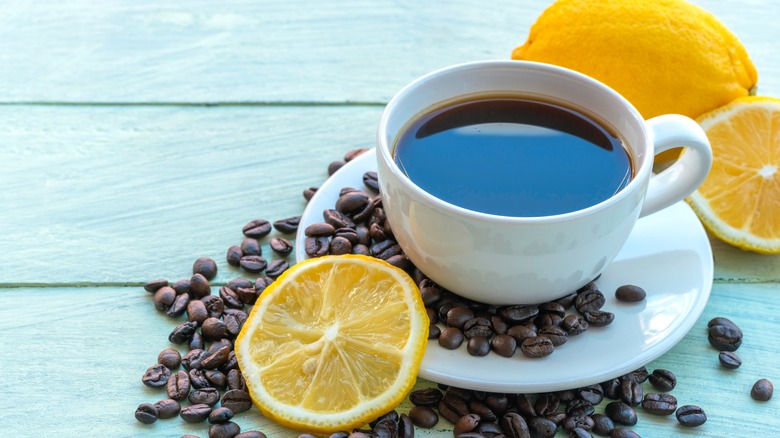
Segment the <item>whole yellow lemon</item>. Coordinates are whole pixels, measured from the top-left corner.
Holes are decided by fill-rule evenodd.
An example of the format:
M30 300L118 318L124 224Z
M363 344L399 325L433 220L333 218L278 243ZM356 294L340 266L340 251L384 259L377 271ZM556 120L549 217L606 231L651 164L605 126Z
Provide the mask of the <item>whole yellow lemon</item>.
M646 119L671 112L694 118L752 92L757 82L757 71L741 42L710 12L682 0L559 0L547 8L532 26L527 41L513 51L511 58L549 63L579 71L608 85L628 99Z

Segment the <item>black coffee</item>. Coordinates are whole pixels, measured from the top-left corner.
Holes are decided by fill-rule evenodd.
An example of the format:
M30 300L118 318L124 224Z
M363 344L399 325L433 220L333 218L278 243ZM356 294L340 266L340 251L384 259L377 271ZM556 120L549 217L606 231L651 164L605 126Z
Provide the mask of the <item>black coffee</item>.
M611 197L629 183L633 174L631 160L620 139L586 115L558 104L511 96L507 97L480 97L435 110L413 121L402 133L395 146L395 161L404 173L423 190L442 200L467 209L497 215L520 217L545 216L576 211L599 203Z

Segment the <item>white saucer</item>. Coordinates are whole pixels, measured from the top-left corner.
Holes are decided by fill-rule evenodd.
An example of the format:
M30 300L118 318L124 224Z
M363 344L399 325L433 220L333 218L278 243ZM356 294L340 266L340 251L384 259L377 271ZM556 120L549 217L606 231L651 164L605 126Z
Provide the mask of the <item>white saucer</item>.
M606 269L597 283L608 300L603 309L615 313L615 320L610 326L590 329L581 335L572 337L551 355L542 359L528 359L518 352L509 359L493 354L483 357L472 357L466 351L465 344L453 352L440 347L435 340L430 341L418 375L432 381L465 388L496 392L529 393L563 390L606 381L643 366L669 350L686 335L702 313L711 291L713 274L713 258L708 238L696 215L683 201L662 211L639 220L623 249ZM310 201L301 218L296 241L296 260L306 259L303 230L310 224L322 221L322 210L333 208L341 188L347 186L364 189L362 178L364 172L377 169L375 151L371 150L348 163L327 180ZM639 285L647 291L646 301L634 304L618 302L613 295L618 286L629 283Z

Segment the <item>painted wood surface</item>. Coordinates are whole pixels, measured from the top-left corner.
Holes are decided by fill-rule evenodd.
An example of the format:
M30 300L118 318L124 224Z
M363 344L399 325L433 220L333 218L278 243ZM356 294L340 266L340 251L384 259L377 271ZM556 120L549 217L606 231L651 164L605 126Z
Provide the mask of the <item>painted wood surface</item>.
M225 249L241 241L241 225L253 218L277 219L302 213L305 203L300 192L325 181L327 164L353 148L373 146L376 123L384 103L409 80L436 68L470 60L504 58L525 39L529 26L550 1L447 2L313 1L272 2L264 0L129 2L0 0L0 213L0 367L12 385L0 401L0 436L178 436L188 433L206 436L205 425L189 425L176 418L145 427L134 420L133 411L140 402L155 402L163 394L144 387L139 378L165 346L174 322L156 313L140 285L153 278L188 278L195 257L215 257L220 269L217 285L243 274L224 263ZM780 257L747 253L713 239L716 286L703 316L682 343L647 367L673 369L681 383L674 392L682 403L699 404L710 417L701 429L683 430L670 418L642 415L636 430L645 437L680 436L771 436L780 426L778 400L758 404L749 398L749 385L762 376L779 383L777 327ZM713 12L743 41L759 70L759 93L780 96L779 8L773 0L698 0L693 2ZM745 330L745 343L738 352L746 363L736 371L723 371L706 339L705 322L715 316L729 316ZM244 429L260 428L271 437L295 437L296 433L279 428L254 410L237 417ZM445 421L432 431L417 429L417 436L453 436Z
M413 78L446 65L475 60L508 58L513 48L526 40L529 27L550 1L503 0L486 3L477 1L354 0L334 1L305 0L145 1L128 2L83 0L4 0L0 5L0 102L273 102L277 101L384 102ZM776 60L780 7L772 0L697 0L692 2L713 12L745 43L761 74L759 82L762 90L780 89L780 66Z

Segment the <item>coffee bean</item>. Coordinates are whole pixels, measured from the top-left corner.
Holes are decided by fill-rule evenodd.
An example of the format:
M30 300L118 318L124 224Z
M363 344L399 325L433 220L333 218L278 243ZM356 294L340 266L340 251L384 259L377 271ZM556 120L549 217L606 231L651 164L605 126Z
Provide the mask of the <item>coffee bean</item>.
M189 393L188 399L193 405L200 404L204 404L210 406L214 406L219 400L219 392L216 388L210 387L202 387L204 388L197 389Z
M188 316L188 320L194 322L198 323L202 323L208 316L208 312L205 305L202 301L198 300L193 300L188 303L186 311Z
M151 424L158 420L158 412L155 406L149 403L144 403L139 405L135 412L135 418L140 422L146 424Z
M384 418L377 422L373 429L373 435L377 438L397 438L398 432L398 424L396 420L388 418Z
M604 391L604 395L609 399L616 400L620 398L620 392L621 380L617 378L601 383L600 385Z
M246 391L246 385L243 377L239 369L232 369L227 374L227 387L231 390L239 390Z
M336 228L332 225L326 222L320 222L309 225L305 230L305 235L308 237L325 237L334 236Z
M560 405L560 399L553 393L541 393L534 404L534 409L537 415L544 416L552 413L556 411Z
M173 399L162 399L155 403L154 406L157 410L159 419L165 419L172 418L178 415L181 410L181 406L179 402Z
M342 167L346 164L346 162L339 160L329 163L327 170L329 176L331 176Z
M335 206L337 211L347 214L362 210L369 202L369 197L365 192L357 191L353 191L340 195L336 202Z
M727 325L714 325L708 329L708 340L711 345L718 350L723 351L736 351L740 346L742 342L742 333L740 329Z
M189 292L192 299L200 299L210 294L211 293L210 284L208 280L201 274L195 274L190 278L189 288Z
M520 348L523 355L530 358L539 358L548 356L553 353L555 347L549 339L541 336L535 336L526 339L522 342Z
M257 288L253 287L247 288L239 288L236 292L239 299L244 303L248 305L253 305L259 297L260 293ZM261 276L258 280L262 280ZM263 284L263 288L265 288L265 284Z
M570 430L568 433L569 438L592 438L592 436L588 430L578 427L575 428Z
M190 382L189 377L186 371L179 371L172 374L168 380L166 387L168 397L174 400L180 401L186 399L189 394L190 388Z
M645 366L641 367L632 371L620 377L621 381L625 380L629 380L633 381L637 383L644 383L648 378L650 374Z
M158 363L147 369L142 377L142 381L146 386L154 388L165 386L171 374L171 371L163 365Z
M306 254L310 257L320 257L328 254L329 250L329 238L322 236L320 237L306 237L304 245Z
M249 410L252 406L252 401L249 395L246 391L238 389L233 389L225 392L222 397L221 405L230 409L236 414Z
M742 363L741 358L734 352L722 351L724 352L720 352L718 357L720 363L724 368L731 369L735 369L740 367Z
M567 417L565 413L563 412L555 412L545 416L545 418L549 419L549 420L554 422L557 425L562 425L564 421L565 421Z
M570 432L576 429L580 429L588 432L593 429L594 424L593 420L588 416L567 416L562 424L562 428L566 431Z
M497 421L498 418L494 412L487 405L487 404L475 398L468 401L469 411L473 414L478 415L483 422L492 422Z
M183 279L175 282L170 286L175 290L175 291L177 295L185 293L189 294L190 292L190 279Z
M183 315L190 301L190 296L187 294L182 294L176 296L175 300L166 313L169 317L176 318Z
M344 161L349 162L361 155L371 149L369 148L356 148L347 152L344 156Z
M240 260L244 255L244 254L240 246L234 245L229 247L226 254L226 262L232 266L239 266Z
M767 401L771 399L773 395L773 384L767 379L761 379L755 382L751 390L751 396L754 400L759 401Z
M228 359L230 352L230 347L225 346L209 354L203 359L201 363L201 367L205 369L212 370L220 367L226 363Z
M432 407L437 405L441 401L443 394L438 389L434 388L426 388L424 389L414 390L409 394L409 398L410 402L416 406L423 406Z
M441 330L437 325L433 324L432 323L429 327L429 332L428 339L430 340L439 338L441 334Z
M228 282L226 286L235 291L238 291L239 288L248 288L253 287L254 283L250 280L243 278L234 278Z
M544 337L550 340L555 347L562 345L568 340L568 336L566 332L563 328L553 325L548 325L542 327L538 329L538 336Z
M352 253L353 245L346 237L336 236L330 241L329 245L328 252L333 255L341 255L348 254Z
M190 369L188 373L189 378L191 386L196 389L199 389L211 386L211 384L208 380L205 375L205 371L201 369Z
M511 325L519 324L529 320L538 315L538 308L534 306L506 306L498 309L498 313L504 321Z
M190 350L203 349L205 348L205 342L202 336L199 332L196 331L188 342L188 346Z
M415 425L422 428L431 428L435 426L438 422L438 415L434 410L427 406L415 406L410 409L409 413L409 417L414 424Z
M244 305L243 301L241 300L236 291L226 286L224 286L219 289L219 297L222 299L224 306L233 309L242 309Z
M470 413L468 405L466 400L456 395L453 395L450 393L444 395L444 397L438 406L440 413L444 415L441 411L442 407L446 408L454 414L456 422L461 417ZM445 416L449 421L449 417Z
M182 409L179 415L185 421L189 423L198 423L203 421L207 419L212 410L210 406L205 404L193 404Z
M604 397L604 393L603 389L600 385L596 384L585 387L580 388L576 391L576 395L581 399L586 401L593 405L597 405L601 403Z
M369 171L364 173L362 179L365 186L370 189L378 193L380 189L379 185L377 172L373 171Z
M235 438L267 438L266 434L263 433L258 431L247 431L239 434L234 437Z
M460 329L453 327L449 327L440 334L438 340L438 344L443 347L447 349L452 350L457 349L461 345L464 340L464 336Z
M646 294L645 290L638 286L634 285L622 285L616 289L615 296L617 300L625 302L638 302L642 301L646 298Z
M414 426L412 421L409 416L405 414L401 414L398 421L398 438L414 438ZM339 437L333 437L332 434L330 438L341 438Z
M564 306L556 301L541 303L538 307L540 314L554 314L562 318L565 316L566 310Z
M177 295L174 289L167 286L165 286L158 289L154 292L153 298L153 302L156 309L161 312L166 312L174 302Z
M612 402L607 404L604 411L607 416L615 423L627 426L634 426L637 422L637 415L633 408L627 404L622 402Z
M578 394L575 390L565 390L561 391L556 391L555 394L561 402L566 403L567 403L579 397L580 398Z
M535 438L550 438L554 437L557 431L557 425L552 421L544 417L532 417L527 420L527 424L531 436Z
M607 416L603 414L595 414L591 416L594 423L592 430L595 433L602 436L608 436L615 427L614 422Z
M476 429L479 424L481 420L479 416L474 414L469 414L462 417L454 424L453 433L456 437L462 435L460 434L471 432Z
M212 341L224 338L227 334L227 328L225 322L217 318L213 317L210 317L203 321L201 328L201 332L203 336L206 341Z
M714 326L721 326L728 327L732 329L736 332L740 338L743 336L743 332L734 322L727 318L723 317L715 317L708 322L708 329Z
M670 394L647 393L644 397L642 404L643 410L651 414L658 415L669 415L675 412L677 408L677 398Z
M707 419L705 412L700 407L693 405L683 405L676 410L676 418L681 425L687 427L697 427L705 423Z
M569 416L575 417L580 416L588 416L592 415L595 411L595 406L586 400L580 399L574 399L567 404L565 412Z
M161 351L158 355L158 363L161 364L170 370L174 370L178 368L181 362L181 356L178 350L169 348Z
M247 255L242 257L240 261L240 266L244 269L249 272L255 273L259 273L266 269L267 265L267 260L263 257L256 255Z
M229 421L228 422L213 424L209 429L209 438L235 438L240 432L240 426L236 423Z
M300 222L301 216L294 216L278 220L273 223L273 227L278 231L284 234L291 234L296 232L299 226Z
M515 403L518 412L526 418L536 417L537 415L536 411L533 405L526 395L522 394L518 394Z
M242 251L243 256L262 256L262 248L258 240L254 238L247 237L242 240L240 247Z
M220 423L224 423L230 420L234 414L229 408L221 407L215 409L210 413L208 418L208 422L212 424Z
M475 432L481 434L481 437L495 437L503 434L501 427L495 422L489 422L483 421L477 428Z
M576 310L581 313L598 311L603 307L606 302L604 295L599 290L588 290L578 295L575 300L574 305Z
M207 280L211 280L215 278L217 274L217 266L214 260L206 257L203 257L196 260L193 265L192 271L193 275L198 273L204 276Z
M583 315L586 320L590 326L599 327L607 326L613 322L614 318L614 314L610 312L602 311L599 310L595 311L586 311Z
M466 322L463 327L464 331L464 335L469 339L473 337L484 337L489 339L493 334L492 325L491 321L486 318L482 317L476 317Z
M186 354L182 358L181 364L186 370L199 369L201 368L201 363L208 353L201 349L192 349Z
M306 201L310 201L319 188L316 187L312 187L308 188L303 191L303 196Z
M512 336L516 340L518 344L522 344L525 339L537 336L537 331L536 327L532 325L528 326L524 325L513 325L506 330L506 334Z
M642 438L635 432L629 428L623 427L617 427L609 434L610 438Z
M224 373L220 371L216 370L205 370L204 374L208 382L214 387L220 390L225 390L227 386L227 379Z
M224 373L226 373L233 369L237 369L238 367L238 363L234 351L231 351L228 356L228 358L225 364L218 369Z
M270 240L270 246L272 250L281 256L284 257L288 256L292 251L293 247L292 243L288 240L284 238L279 237L275 237Z
M164 279L153 280L145 283L144 288L146 291L153 294L155 292L159 289L163 287L169 286L168 280Z
M561 323L563 318L556 314L546 313L548 314L542 314L538 316L533 320L533 324L539 328L554 327L558 327Z
M466 322L474 318L474 312L470 308L463 306L457 306L459 307L454 307L447 312L447 316L446 323L449 327L456 327L460 329L463 329Z
M243 234L247 237L258 239L264 237L270 233L272 227L268 220L261 219L256 219L247 223L242 229Z
M276 279L289 268L289 263L284 260L276 260L272 262L268 266L266 270L266 275L271 278Z
M523 417L516 413L506 413L501 419L499 423L506 436L510 438L530 438L530 431L527 424L523 418Z
M246 321L248 317L247 313L241 310L231 309L227 309L223 315L223 319L228 335L234 337L239 334L241 329Z
M673 390L676 386L676 377L673 372L663 369L656 369L647 377L653 387L661 391L669 391Z
M494 336L490 341L490 345L492 350L499 355L505 357L511 357L515 353L517 344L515 339L509 335L504 334Z
M485 356L489 353L491 348L491 344L486 337L480 336L470 337L467 343L467 351L470 355L475 356Z
M636 382L633 380L622 380L621 383L619 395L621 400L625 403L632 406L636 406L640 404L642 400L643 396L643 389L641 383Z

